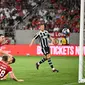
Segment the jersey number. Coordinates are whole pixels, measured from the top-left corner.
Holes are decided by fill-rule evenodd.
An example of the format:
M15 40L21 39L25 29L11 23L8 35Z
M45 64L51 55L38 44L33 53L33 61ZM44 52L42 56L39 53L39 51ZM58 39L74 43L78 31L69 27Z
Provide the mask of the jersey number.
M0 77L4 77L5 71L5 70L0 69Z

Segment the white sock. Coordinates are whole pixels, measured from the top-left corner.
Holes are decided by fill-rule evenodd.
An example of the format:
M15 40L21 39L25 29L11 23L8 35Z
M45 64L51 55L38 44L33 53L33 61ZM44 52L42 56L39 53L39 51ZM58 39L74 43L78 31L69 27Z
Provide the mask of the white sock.
M40 65L39 61L38 64L39 65Z
M55 68L52 68L52 70L55 70Z

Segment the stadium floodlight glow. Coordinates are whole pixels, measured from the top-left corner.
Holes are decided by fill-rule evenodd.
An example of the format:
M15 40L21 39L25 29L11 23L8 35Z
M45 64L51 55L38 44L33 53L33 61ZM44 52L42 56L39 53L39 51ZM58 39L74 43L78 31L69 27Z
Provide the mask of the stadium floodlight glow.
M83 61L84 61L83 58L84 57L83 52L83 46L84 48L83 44L84 36L83 38L84 34L84 6L85 0L81 0L81 4L80 8L81 6L80 11L80 33L79 37L80 35L79 44L79 52L80 50L79 57L79 75L78 82L81 83L85 83L85 80L83 75L84 71L83 66L84 68Z

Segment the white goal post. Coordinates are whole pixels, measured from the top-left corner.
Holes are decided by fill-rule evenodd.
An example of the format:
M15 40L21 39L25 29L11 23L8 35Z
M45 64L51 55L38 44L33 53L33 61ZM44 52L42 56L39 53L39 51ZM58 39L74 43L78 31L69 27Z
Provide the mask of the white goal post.
M84 72L83 69L84 71L83 66L83 56L84 58L83 51L83 44L84 36L83 38L84 32L83 34L84 30L84 4L85 0L81 0L80 11L80 35L79 39L80 37L79 42L79 52L80 50L79 57L79 74L78 83L85 83L85 78L84 80L83 73Z

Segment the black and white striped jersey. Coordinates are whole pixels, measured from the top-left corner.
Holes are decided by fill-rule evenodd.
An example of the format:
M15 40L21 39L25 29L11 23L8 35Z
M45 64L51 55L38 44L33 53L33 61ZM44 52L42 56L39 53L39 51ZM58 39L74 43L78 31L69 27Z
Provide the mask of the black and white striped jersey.
M36 40L38 38L40 42L40 44L42 48L47 47L48 47L48 38L50 37L50 33L49 35L48 31L44 30L45 31L39 31L34 37Z

